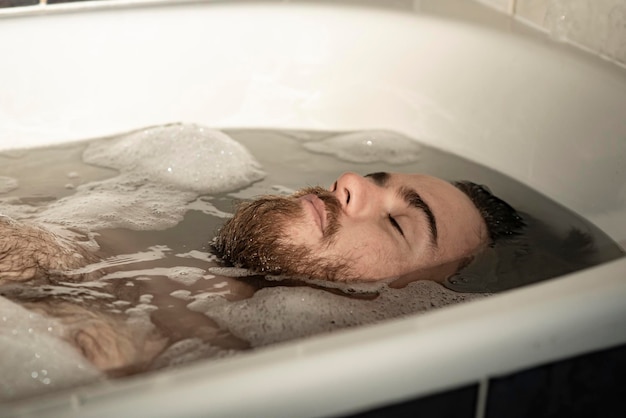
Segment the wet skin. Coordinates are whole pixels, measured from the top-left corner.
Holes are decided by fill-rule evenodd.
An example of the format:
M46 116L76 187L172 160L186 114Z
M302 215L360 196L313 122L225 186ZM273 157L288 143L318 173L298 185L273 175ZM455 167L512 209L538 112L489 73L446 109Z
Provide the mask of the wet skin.
M314 194L306 194L294 199L303 207L299 216L291 220L284 232L286 242L306 247L319 257L340 259L350 265L352 277L364 280L402 277L413 272L421 272L420 278L436 280L453 273L458 267L458 261L474 254L486 245L488 236L484 222L475 206L465 194L449 183L431 176L419 175L376 173L363 177L353 173L345 173L328 190L339 201L338 228L330 239L323 238L329 222L326 205ZM22 223L0 216L0 285L16 282L59 279L76 281L97 279L97 277L64 276L64 273L96 261L96 256L69 238L60 236L47 228ZM167 343L156 333L140 342L134 342L132 332L126 329L123 321L117 317L63 302L59 303L43 301L25 304L28 308L50 316L62 318L64 323L70 324L67 339L101 370L120 369L157 355Z
M452 184L434 177L420 174L376 173L364 177L353 173L344 173L328 190L341 201L340 228L330 241L323 239L323 232L327 225L327 215L323 208L323 204L316 196L308 195L299 198L304 210L303 217L292 222L285 232L286 240L291 243L307 247L320 257L340 259L350 265L354 275L363 280L374 280L397 277L412 272L423 271L474 255L484 247L489 240L484 220L470 199Z

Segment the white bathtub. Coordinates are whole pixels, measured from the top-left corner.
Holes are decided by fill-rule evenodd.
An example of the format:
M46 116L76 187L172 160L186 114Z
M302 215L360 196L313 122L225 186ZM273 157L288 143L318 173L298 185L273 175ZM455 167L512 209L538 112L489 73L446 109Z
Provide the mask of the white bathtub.
M0 25L0 149L48 144L120 132L144 126L177 121L195 122L216 127L254 127L320 129L389 128L495 168L535 188L590 220L624 246L626 237L626 71L594 57L551 41L481 6L466 1L391 1L389 8L309 2L179 2L175 5L144 2L112 9L107 2L3 10ZM205 416L327 416L350 413L467 384L558 359L626 343L626 258L585 271L504 293L488 299L376 325L271 347L227 360L195 364L190 367L10 405L10 414L31 416L129 416Z

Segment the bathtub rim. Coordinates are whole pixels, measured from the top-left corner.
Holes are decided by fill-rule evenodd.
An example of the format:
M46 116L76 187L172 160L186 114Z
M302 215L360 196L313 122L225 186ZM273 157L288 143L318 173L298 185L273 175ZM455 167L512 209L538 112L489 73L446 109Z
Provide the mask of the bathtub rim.
M71 410L83 417L109 415L130 410L151 410L150 416L171 416L175 413L209 410L219 415L248 416L286 416L296 408L305 416L325 416L354 413L390 403L394 403L482 381L553 361L612 347L626 343L626 329L619 330L615 318L626 317L626 304L620 303L626 296L626 257L579 272L505 292L481 300L450 306L425 313L271 346L230 358L192 363L179 368L117 381L111 385L96 385L8 403L16 416L34 414L44 417ZM493 333L493 325L523 323L524 333ZM567 324L539 315L556 308L571 312ZM280 401L267 400L274 393L281 393ZM394 353L394 359L389 363L382 353ZM377 376L378 382L370 383L367 376ZM583 300L587 301L586 309L579 309ZM407 346L416 349L411 353L406 351ZM308 376L303 389L302 376ZM504 345L506 353L497 353ZM424 354L434 355L424 361ZM236 401L244 395L246 402ZM342 383L357 382L354 386Z
M508 305L511 300L522 299L529 302L534 302L545 297L547 291L556 289L565 293L564 297L556 298L571 308L577 308L573 294L590 290L588 286L592 281L601 287L591 290L597 292L598 300L606 300L600 296L613 300L616 294L623 295L626 285L620 282L626 270L626 260L623 258L591 269L549 281L497 295L489 305L475 307L471 304L445 308L420 316L399 319L376 326L360 328L332 335L317 337L311 340L282 344L236 358L214 363L201 364L198 371L191 370L195 365L165 375L139 376L126 382L116 382L113 388L102 387L79 390L78 394L69 396L68 407L85 416L100 414L108 404L110 413L123 411L127 408L143 408L154 406L148 397L156 393L162 395L160 413L166 415L169 410L166 400L172 402L195 394L199 397L190 406L205 406L208 401L194 384L201 379L200 372L214 372L217 376L208 378L211 385L218 386L225 394L230 387L231 393L240 394L236 378L249 373L242 366L260 361L268 361L253 371L259 385L248 389L249 398L245 405L232 399L233 404L226 404L228 398L220 399L223 413L233 413L229 407L246 408L264 405L266 399L261 396L268 388L262 386L265 381L261 375L266 372L272 375L278 373L269 366L279 365L288 374L301 367L306 370L321 370L325 360L346 352L354 344L363 343L362 350L372 350L374 346L399 344L407 339L411 341L445 336L440 329L433 329L438 320L441 326L452 318L471 312L479 317L491 304ZM564 341L551 342L552 337L561 329L545 330L538 342L544 342L547 347L541 350L542 356L533 356L526 352L526 358L517 358L522 362L513 369L531 366L563 356L561 348L566 347L573 355L626 342L626 334L603 334L605 338L602 342L578 341L578 346L564 345ZM369 393L365 404L360 393L348 395L343 405L325 405L327 413L351 412L368 405L372 406L380 401L397 401L451 387L451 381L441 377L441 381L407 392L393 392ZM60 404L59 399L69 395L65 392L36 402L30 400L14 404L16 412L26 414L30 411L53 415L55 410L44 411L36 409ZM570 327L570 337L576 337L575 319L606 319L605 314L618 312L624 318L624 310L621 306L601 303L585 318L576 317L568 318ZM320 402L294 392L291 401L294 405L307 405L310 415L318 415ZM316 377L319 390L324 390L325 379L330 378L325 374ZM476 368L472 373L472 381L486 377L483 371ZM128 1L128 3L163 4L165 0ZM288 378L283 384L284 391L297 389ZM162 388L177 383L175 392L163 394ZM492 373L503 374L514 370L508 365ZM280 416L279 409L265 411L267 416ZM317 394L316 399L323 398L322 392L307 392L306 395ZM467 379L460 381L455 377L454 385L468 383ZM345 367L332 369L332 373L346 371ZM183 380L194 376L196 380L182 384ZM184 3L206 3L201 0L189 0ZM586 325L593 332L597 323ZM385 341L375 340L379 335L385 335ZM111 403L112 395L119 395L118 400ZM307 364L295 365L293 360L298 360ZM325 352L311 352L317 347ZM331 399L337 393L326 393ZM141 394L136 394L132 391L146 391ZM290 408L283 405L283 413ZM174 376L178 381L167 381ZM33 9L32 13L44 13ZM397 369L402 372L406 367ZM133 394L138 395L130 400Z

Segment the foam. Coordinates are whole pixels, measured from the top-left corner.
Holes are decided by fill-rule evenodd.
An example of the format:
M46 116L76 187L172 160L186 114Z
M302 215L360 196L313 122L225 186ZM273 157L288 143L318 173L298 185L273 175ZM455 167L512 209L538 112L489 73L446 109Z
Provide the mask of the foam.
M82 302L86 300L100 300L113 298L112 294L91 289L86 286L76 286L70 287L66 286L52 285L30 286L19 283L13 283L2 286L2 294L12 298L18 298L24 300L28 300L52 297L61 297L66 300L70 300L76 302Z
M298 287L267 287L258 291L249 299L231 302L219 296L206 300L196 300L188 305L188 309L204 313L221 327L227 329L235 336L249 342L253 348L344 328L367 324L424 311L484 297L488 294L463 294L452 291L436 283L429 281L416 281L401 289L395 289L384 285L380 290L377 297L373 299L362 299L340 295L306 286Z
M295 279L311 285L329 289L336 289L347 294L371 294L379 292L384 287L397 278L382 279L384 280L369 281L357 282L359 281L350 282L332 281L320 279L316 279L307 277L299 277L297 278L289 276L271 275L265 275L264 278L269 281L275 281L279 282L283 280L291 280ZM252 271L250 275L254 274Z
M217 276L223 276L227 277L238 278L258 275L259 273L248 269L236 267L209 267L207 270L208 272Z
M0 347L2 347L2 358L11 361L4 362L0 376L0 400L7 400L19 397L34 396L52 390L77 386L97 380L102 377L101 373L93 366L75 349L61 339L64 333L64 329L60 322L30 311L0 296Z
M142 251L130 254L121 254L107 258L101 261L89 264L84 267L76 269L66 273L70 275L79 274L91 273L105 268L157 260L165 258L168 253L172 250L170 248L164 245L156 245L148 248L147 251ZM82 285L87 284L83 282Z
M174 267L157 267L148 269L130 270L126 270L118 271L104 275L101 280L123 279L134 278L140 279L142 278L137 276L164 276L178 283L188 286L195 284L201 278L205 277L205 270L196 267L180 266Z
M185 258L191 258L201 260L208 262L214 262L218 260L217 256L213 254L207 252L203 252L198 250L192 250L188 252L176 254L176 257Z
M174 124L153 127L109 138L92 141L83 153L83 160L87 163L119 170L119 175L102 181L95 181L77 186L73 194L41 207L35 207L5 200L0 207L0 211L16 219L34 218L42 222L61 225L84 232L108 228L123 228L135 230L163 230L176 225L190 208L202 210L214 216L229 217L229 214L219 211L206 201L196 200L199 194L211 194L237 190L263 178L265 174L256 160L245 147L221 132L193 124Z
M233 140L226 134L194 124L174 124L147 128L111 139L97 141L90 144L83 154L83 160L88 163L116 169L123 173L131 173L135 177L149 178L153 182L173 186L178 189L189 190L202 194L218 193L240 188L260 179L265 175L260 165L244 146Z
M420 144L409 138L394 132L373 130L336 135L319 141L306 142L302 146L310 151L332 155L344 161L360 163L386 162L392 164L403 164L415 162L419 159L421 148Z
M191 292L188 290L180 289L178 290L172 291L170 294L171 296L176 298L186 300L191 299L190 294L191 296Z

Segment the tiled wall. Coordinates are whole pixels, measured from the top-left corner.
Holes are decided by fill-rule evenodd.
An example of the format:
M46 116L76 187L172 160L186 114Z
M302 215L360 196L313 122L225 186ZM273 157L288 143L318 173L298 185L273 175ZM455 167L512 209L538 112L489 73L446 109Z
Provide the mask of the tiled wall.
M511 15L520 20L547 32L556 39L569 42L626 66L626 0L476 0L495 9Z
M39 4L41 0L0 0L0 7L8 7L25 6Z
M620 346L559 361L516 372L503 376L492 377L486 381L391 405L384 406L343 418L385 418L389 417L452 418L607 418L626 418L626 346Z
M16 7L23 6L40 5L61 3L65 3L81 1L87 1L85 0L0 0L0 7Z

